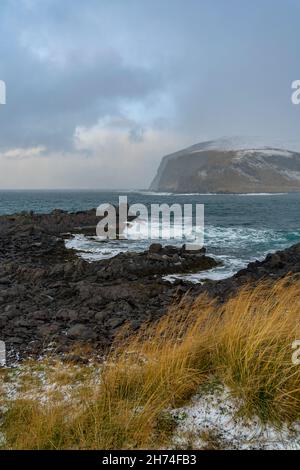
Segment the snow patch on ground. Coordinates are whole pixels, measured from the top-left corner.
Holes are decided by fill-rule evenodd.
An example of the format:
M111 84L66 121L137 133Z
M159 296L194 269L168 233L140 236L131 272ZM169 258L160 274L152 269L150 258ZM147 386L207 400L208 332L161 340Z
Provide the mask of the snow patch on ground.
M258 156L268 157L277 156L281 157L292 158L294 155L294 153L290 151L273 148L271 148L265 147L267 148L248 149L242 150L238 150L236 159L246 157L244 156L260 155Z
M300 141L284 141L280 139L270 139L266 140L264 137L258 136L234 136L232 137L224 137L213 140L205 141L194 145L185 150L190 150L189 154L196 153L200 151L210 150L229 151L238 151L247 153L252 152L254 153L259 152L263 152L267 155L274 155L277 151L277 155L281 155L287 157L292 156L293 151L297 152L300 148Z
M7 403L20 399L29 400L36 400L42 404L47 403L50 397L55 393L59 394L58 402L60 402L72 400L74 390L78 390L87 384L95 387L99 385L101 373L101 367L91 362L86 365L80 365L64 363L54 364L45 364L41 363L37 363L37 367L33 368L28 365L20 365L10 368L6 368L6 380L0 380L0 390L1 394L0 411L7 409ZM67 380L60 382L60 377L64 374ZM75 376L80 373L80 376Z
M288 178L296 181L300 181L300 171L286 170L281 171L281 172L284 176Z
M233 399L229 391L221 388L210 392L206 392L193 398L190 405L177 409L172 411L172 414L179 423L172 443L174 448L191 448L191 445L195 449L239 449L243 450L258 449L262 449L269 450L273 449L280 450L284 449L289 450L300 449L300 423L291 428L285 426L281 429L277 429L270 425L263 426L257 417L248 421L237 416L237 412L240 408L241 403L237 399Z

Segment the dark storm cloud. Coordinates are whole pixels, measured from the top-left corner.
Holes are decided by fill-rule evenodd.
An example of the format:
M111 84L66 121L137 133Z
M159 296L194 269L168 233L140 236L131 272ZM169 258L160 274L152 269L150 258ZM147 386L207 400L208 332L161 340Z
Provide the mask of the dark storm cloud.
M104 114L119 114L120 102L141 100L159 90L162 85L159 73L139 64L126 64L119 52L112 47L94 30L94 40L90 42L84 34L90 35L88 20L80 21L80 12L83 2L29 1L18 2L23 6L17 11L16 2L4 1L5 6L0 21L4 41L0 43L0 59L2 79L6 80L8 97L6 109L1 115L1 147L34 145L41 142L51 148L69 144L76 125L92 123Z
M0 5L0 78L7 83L7 105L0 107L0 177L5 173L0 184L14 185L15 171L39 174L46 185L56 184L52 179L58 163L68 154L69 160L62 163L65 172L61 174L60 185L90 186L97 166L106 186L145 186L150 182L162 155L200 141L228 135L259 135L266 138L266 144L275 137L286 141L299 139L300 108L291 104L291 81L300 78L300 70L296 47L300 36L298 22L300 7L298 0L254 0L250 2L233 0L1 0ZM26 185L36 185L36 180L26 175ZM122 182L116 180L116 171L122 167ZM48 159L47 167L38 166L39 159ZM31 148L36 160L25 165L25 159L30 160ZM25 166L8 164L14 157ZM97 162L85 162L86 155L92 156ZM49 173L48 179L43 175L46 167Z

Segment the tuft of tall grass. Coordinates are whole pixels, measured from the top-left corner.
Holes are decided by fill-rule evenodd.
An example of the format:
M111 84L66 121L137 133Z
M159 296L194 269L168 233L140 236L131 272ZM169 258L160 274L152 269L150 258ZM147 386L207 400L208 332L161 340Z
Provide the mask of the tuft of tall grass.
M31 399L17 399L9 404L5 414L2 429L6 437L5 448L22 449L118 449L153 448L167 444L171 426L164 422L165 410L185 404L199 388L214 376L231 390L232 394L241 399L241 413L249 417L256 414L263 422L271 421L279 425L284 422L292 422L300 417L300 367L292 363L292 343L300 337L300 281L289 277L275 283L260 283L259 287L247 286L221 306L203 296L192 303L187 299L172 307L167 315L155 324L147 324L134 336L128 336L126 332L118 337L110 353L102 365L99 384L85 380L67 401L51 397L42 404L31 392Z

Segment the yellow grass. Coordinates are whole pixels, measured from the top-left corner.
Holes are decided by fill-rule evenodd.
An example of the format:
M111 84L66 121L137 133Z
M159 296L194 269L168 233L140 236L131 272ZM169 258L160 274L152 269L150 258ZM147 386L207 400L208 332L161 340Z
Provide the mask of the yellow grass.
M292 342L300 337L300 281L290 277L273 284L261 284L256 288L249 286L220 307L202 296L192 304L186 300L170 309L170 313L154 325L145 325L137 335L128 339L126 334L116 340L115 346L102 366L99 385L90 379L91 374L83 374L80 387L75 388L67 400L56 394L52 395L43 404L31 394L30 398L21 397L10 403L4 417L2 429L6 437L5 448L22 449L116 449L153 448L166 445L173 430L173 423L168 420L165 410L184 404L203 385L214 377L228 387L233 395L241 399L241 413L248 416L257 415L263 420L278 423L297 421L300 415L300 366L292 363ZM62 372L64 386L67 375Z

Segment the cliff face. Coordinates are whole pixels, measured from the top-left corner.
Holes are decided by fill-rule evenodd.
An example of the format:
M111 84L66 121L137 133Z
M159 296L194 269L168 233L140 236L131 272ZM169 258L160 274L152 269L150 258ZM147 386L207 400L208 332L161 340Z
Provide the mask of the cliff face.
M249 147L241 145L234 148L230 141L212 141L198 144L178 152L166 156L162 160L156 176L149 188L154 191L217 193L226 193L289 192L300 191L300 153L272 147Z

